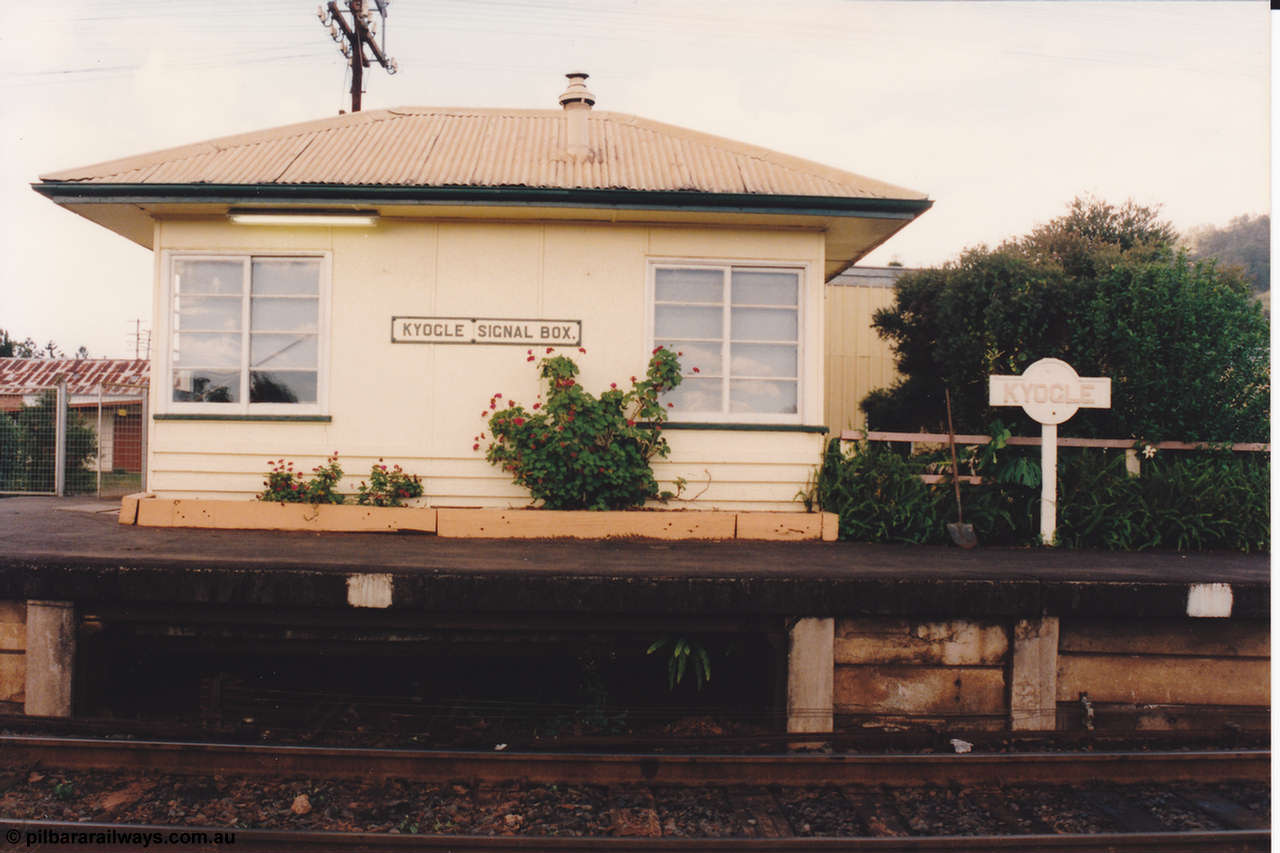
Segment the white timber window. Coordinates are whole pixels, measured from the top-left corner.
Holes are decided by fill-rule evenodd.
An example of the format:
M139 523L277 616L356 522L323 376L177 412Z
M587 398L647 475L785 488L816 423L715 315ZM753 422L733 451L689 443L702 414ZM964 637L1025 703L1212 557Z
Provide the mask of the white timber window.
M800 423L801 398L803 268L728 264L723 265L663 263L652 266L651 342L681 353L682 382L678 388L663 397L671 404L672 420L755 423Z
M313 414L321 411L325 390L324 359L327 329L324 293L327 289L327 258L318 256L249 255L175 255L171 257L168 365L172 388L167 401L169 411L218 414Z

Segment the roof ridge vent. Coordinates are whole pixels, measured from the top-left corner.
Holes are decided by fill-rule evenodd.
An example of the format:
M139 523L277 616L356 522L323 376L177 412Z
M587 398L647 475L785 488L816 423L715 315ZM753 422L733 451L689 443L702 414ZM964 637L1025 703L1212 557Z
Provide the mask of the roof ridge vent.
M568 87L559 97L559 102L565 112L567 131L567 152L573 159L586 159L590 154L588 128L588 116L595 101L595 97L587 88L585 82L589 76L586 72L570 72L565 75L570 81Z

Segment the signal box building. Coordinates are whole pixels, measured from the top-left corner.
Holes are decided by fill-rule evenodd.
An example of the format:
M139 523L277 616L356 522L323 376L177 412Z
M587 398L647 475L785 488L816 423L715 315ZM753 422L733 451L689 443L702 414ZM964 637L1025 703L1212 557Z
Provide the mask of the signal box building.
M918 192L765 149L628 115L594 110L585 74L573 74L556 110L511 110L413 107L363 112L255 132L44 175L34 188L47 198L155 252L154 335L148 489L161 497L249 497L259 490L268 459L287 457L307 468L338 450L348 473L360 474L380 456L424 477L429 501L440 506L521 506L529 497L473 448L492 394L531 402L540 389L526 352L556 347L580 361L583 385L593 393L642 373L653 348L662 344L683 353L684 384L672 395L671 457L655 465L660 482L686 478L700 508L790 510L818 460L827 423L824 402L824 285L929 208L931 201Z
M683 476L694 508L733 510L732 539L743 510L793 510L819 460L824 434L854 422L854 410L827 405L875 382L875 349L862 347L839 317L866 316L885 300L890 272L841 274L931 206L921 193L763 149L627 115L597 111L583 75L573 74L556 110L408 108L364 112L251 133L45 175L34 189L61 205L155 252L148 489L164 500L124 502L121 525L95 514L72 525L52 512L0 526L0 703L21 700L29 715L69 716L76 670L81 692L126 717L132 697L114 697L120 672L137 672L139 686L185 681L191 708L221 703L201 679L240 674L363 686L374 669L389 696L421 676L426 703L447 698L433 668L404 666L407 659L498 661L510 675L541 677L527 662L549 636L568 661L589 647L621 650L619 678L631 685L654 637L696 631L751 641L735 659L755 706L785 712L788 732L862 731L868 725L928 724L933 731L1093 729L1098 728L1157 729L1269 725L1269 565L1266 555L1103 554L757 541L691 543L444 540L438 537L320 537L274 532L229 535L145 529L140 506L196 497L248 499L260 490L269 459L290 458L304 470L339 450L349 492L378 457L422 476L434 513L385 509L403 516L543 515L446 511L446 507L523 507L530 497L482 457L490 397L532 403L540 388L529 356L551 349L574 356L592 393L642 374L656 345L681 351L684 383L672 397L671 457L654 466L664 488ZM464 661L465 670L507 689L496 667ZM285 504L218 503L264 516ZM768 522L804 528L814 517L771 517ZM0 509L17 519L25 505L5 500ZM236 649L226 662L207 650Z

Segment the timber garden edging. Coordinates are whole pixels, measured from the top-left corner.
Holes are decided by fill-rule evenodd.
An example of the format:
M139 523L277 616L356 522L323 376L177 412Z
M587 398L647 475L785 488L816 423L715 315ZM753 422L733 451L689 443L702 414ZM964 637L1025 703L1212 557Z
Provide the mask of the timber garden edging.
M443 538L501 538L524 539L557 538L594 539L629 537L675 540L707 540L836 541L839 521L834 513L692 510L583 511L461 508L383 507L208 499L167 499L143 493L124 497L118 521L127 525L215 529L298 530L333 532L408 532L433 533Z

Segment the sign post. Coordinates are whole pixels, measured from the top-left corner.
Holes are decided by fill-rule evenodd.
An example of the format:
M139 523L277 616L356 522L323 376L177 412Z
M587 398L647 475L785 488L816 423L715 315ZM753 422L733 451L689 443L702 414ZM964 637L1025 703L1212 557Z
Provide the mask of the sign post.
M1021 376L989 375L989 404L993 406L1021 406L1028 415L1042 425L1041 466L1042 479L1040 533L1044 545L1053 545L1056 537L1057 458L1057 425L1069 419L1081 408L1110 408L1111 378L1080 378L1070 364L1055 358L1045 358L1034 362Z

